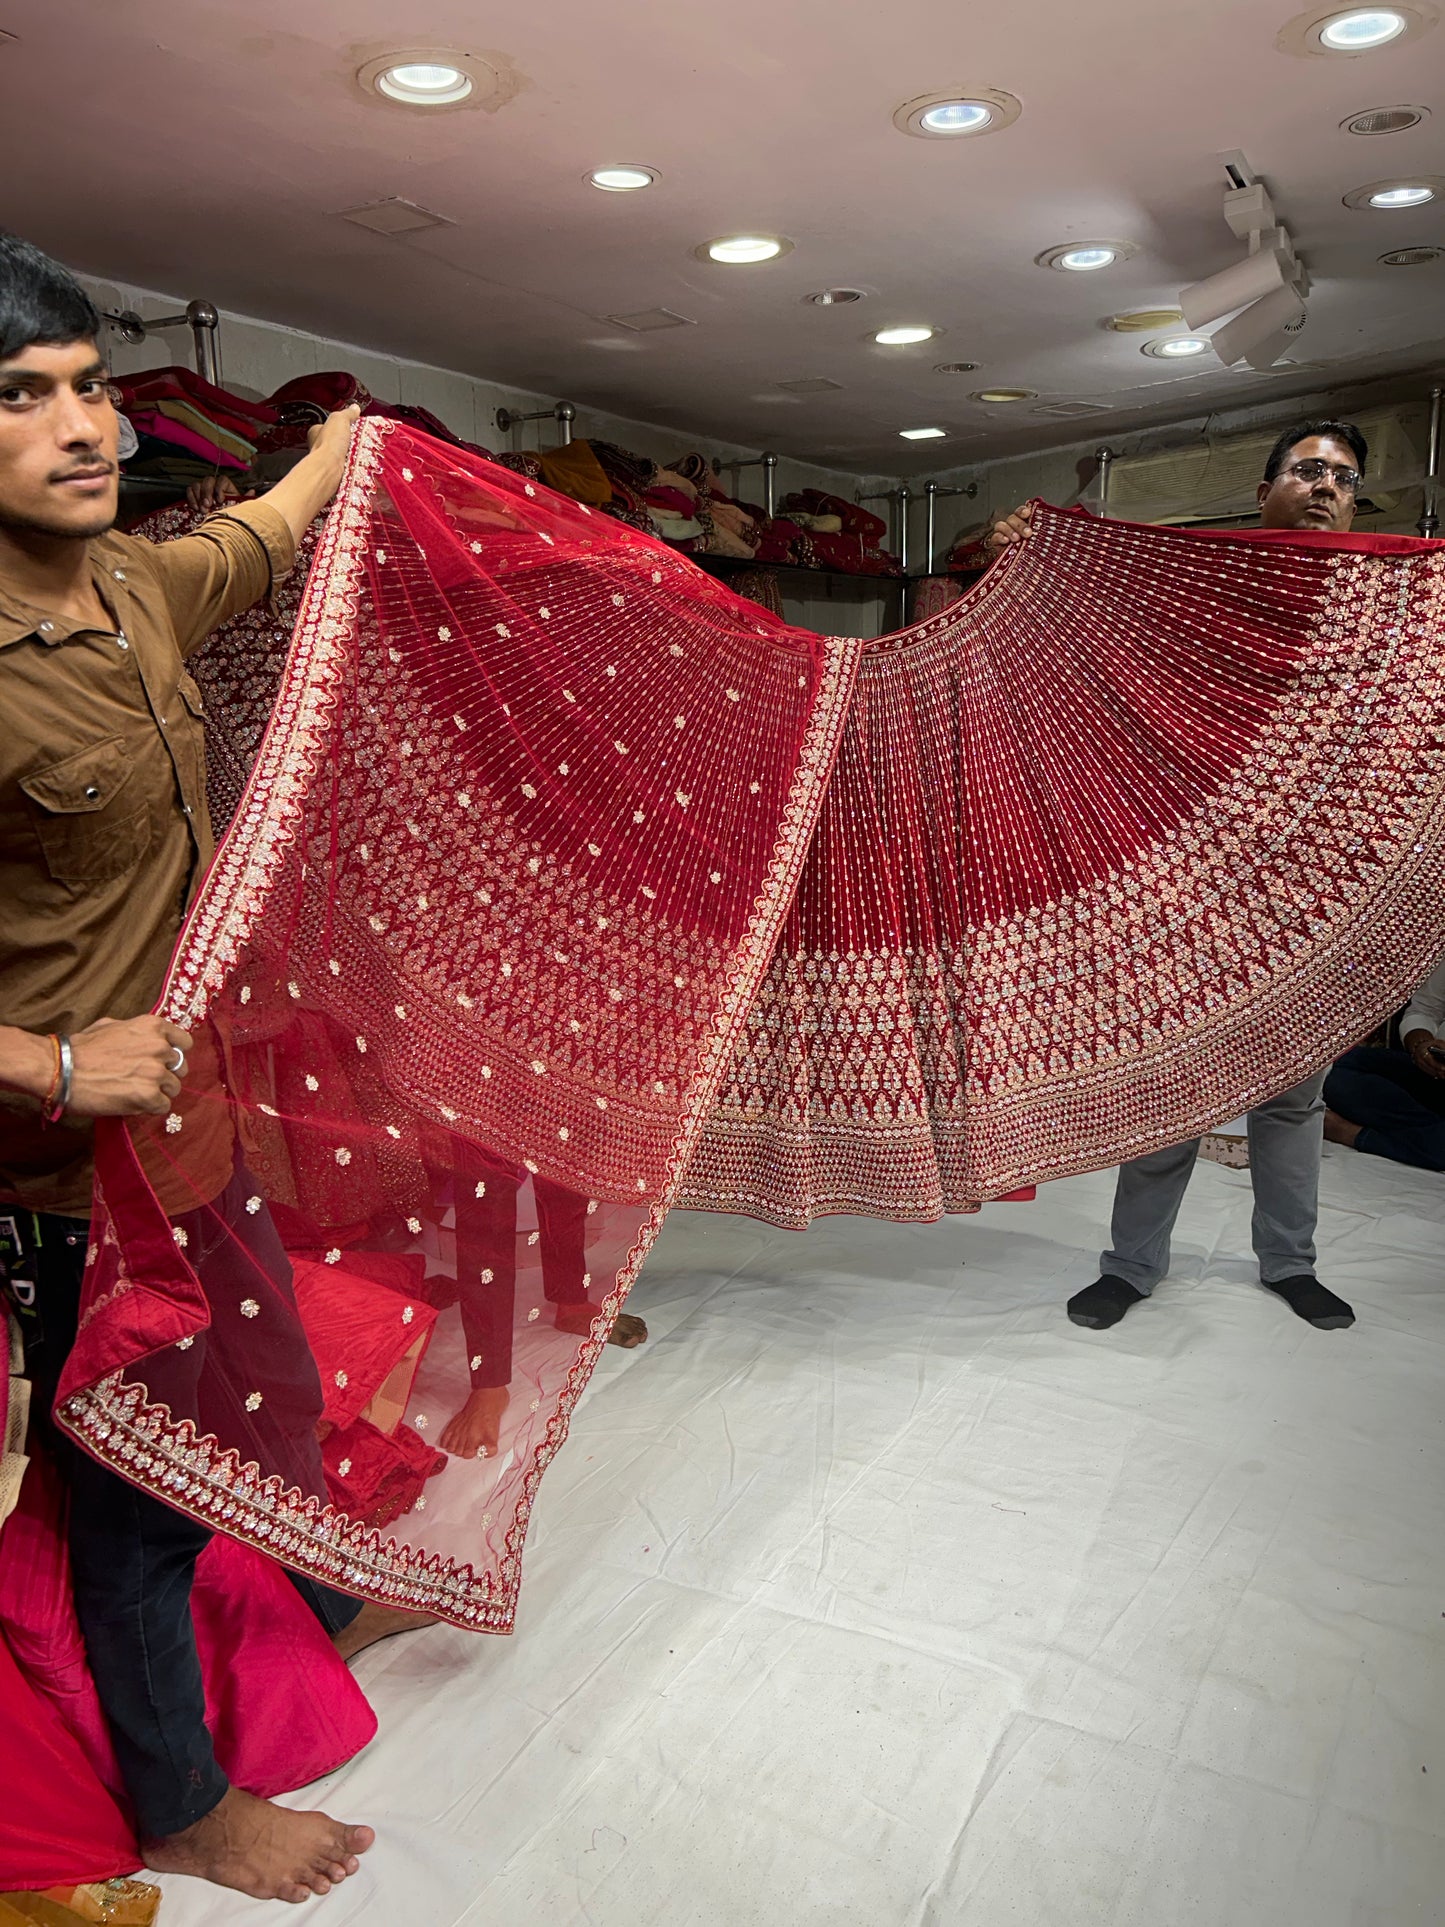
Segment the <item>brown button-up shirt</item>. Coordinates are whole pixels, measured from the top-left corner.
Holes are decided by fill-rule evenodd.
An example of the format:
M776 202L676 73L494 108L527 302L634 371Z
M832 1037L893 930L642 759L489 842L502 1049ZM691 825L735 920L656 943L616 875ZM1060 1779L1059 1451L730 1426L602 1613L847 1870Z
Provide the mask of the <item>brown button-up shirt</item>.
M131 1018L154 1008L182 919L213 852L206 802L202 702L183 661L217 626L264 597L294 563L293 537L279 512L258 500L213 518L191 535L160 545L114 532L91 542L93 581L115 626L97 631L24 602L0 569L0 1023L37 1032L78 1032L102 1017ZM83 1217L91 1209L91 1133L83 1123L42 1126L34 1101L0 1092L0 1203ZM223 1129L223 1106L211 1104L215 1128Z

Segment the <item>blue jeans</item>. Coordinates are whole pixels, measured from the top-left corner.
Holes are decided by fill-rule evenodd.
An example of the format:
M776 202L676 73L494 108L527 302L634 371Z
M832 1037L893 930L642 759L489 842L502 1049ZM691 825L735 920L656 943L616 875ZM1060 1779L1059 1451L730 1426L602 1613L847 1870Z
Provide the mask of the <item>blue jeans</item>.
M1247 1122L1254 1205L1252 1241L1265 1285L1313 1274L1324 1105L1323 1072L1249 1112ZM1119 1277L1147 1296L1168 1271L1172 1233L1197 1158L1198 1138L1122 1165L1117 1181L1111 1228L1113 1247L1100 1256L1101 1272Z
M1418 1069L1407 1052L1361 1046L1349 1052L1335 1064L1325 1078L1325 1101L1342 1118L1362 1127L1355 1149L1434 1172L1445 1171L1445 1080L1435 1079Z

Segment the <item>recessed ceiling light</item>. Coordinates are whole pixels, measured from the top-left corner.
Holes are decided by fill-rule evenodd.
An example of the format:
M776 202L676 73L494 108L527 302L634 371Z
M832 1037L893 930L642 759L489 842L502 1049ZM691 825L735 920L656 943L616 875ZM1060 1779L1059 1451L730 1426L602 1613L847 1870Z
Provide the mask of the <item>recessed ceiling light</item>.
M1432 264L1445 259L1445 248L1427 245L1388 252L1379 257L1380 264L1395 267L1403 267Z
M976 371L978 364L970 361L958 361L935 365L934 372L946 375L953 375L967 373Z
M515 78L480 57L446 48L398 50L366 62L356 76L363 89L394 104L435 109L484 105L498 106L515 91Z
M1372 181L1344 196L1344 205L1358 211L1395 211L1423 206L1435 200L1445 189L1445 177L1429 175Z
M933 93L904 103L893 114L893 124L902 132L924 138L951 139L973 137L998 131L1012 124L1021 112L1021 104L1015 96L992 88L969 88L950 93Z
M1375 137L1406 131L1422 123L1428 116L1429 110L1423 106L1401 105L1363 110L1352 115L1341 123L1342 130L1356 136Z
M590 184L604 191L621 193L638 191L654 184L659 177L656 170L649 167L627 164L614 164L595 169L586 178Z
M1037 399L1038 391L1022 388L993 388L973 393L971 399L980 403L1001 405Z
M824 307L853 304L866 298L866 291L854 288L834 288L814 292L804 297L804 302L809 305Z
M993 110L988 104L978 101L960 100L941 103L923 111L919 118L920 129L929 134L946 136L978 132L993 120Z
M1131 257L1137 250L1128 243L1113 241L1091 241L1058 245L1035 257L1037 265L1072 272L1089 272L1101 270Z
M737 265L762 263L778 258L792 250L793 243L781 237L757 234L740 234L720 238L701 245L695 252L701 258L722 264Z
M1166 360L1175 360L1192 358L1206 352L1210 346L1209 338L1201 335L1186 334L1165 337L1142 344L1141 353L1151 358Z
M920 325L900 325L884 328L875 332L871 338L878 345L888 347L914 345L932 339L938 331L931 326Z
M1404 15L1392 8L1353 9L1336 14L1321 25L1319 37L1322 45L1333 51L1357 53L1380 47L1396 39L1405 32L1408 23Z
M1365 55L1424 33L1437 25L1438 12L1433 0L1399 0L1390 6L1368 7L1331 5L1316 3L1286 23L1276 37L1276 48L1287 53L1331 59Z
M900 437L912 441L918 441L945 438L947 431L939 427L923 427L899 431Z
M1435 198L1434 190L1425 184L1408 184L1377 191L1369 196L1369 206L1378 209L1390 209L1412 207L1425 204Z
M416 105L448 105L464 99L472 90L472 80L465 72L447 63L406 62L383 70L376 81L379 91L394 100Z

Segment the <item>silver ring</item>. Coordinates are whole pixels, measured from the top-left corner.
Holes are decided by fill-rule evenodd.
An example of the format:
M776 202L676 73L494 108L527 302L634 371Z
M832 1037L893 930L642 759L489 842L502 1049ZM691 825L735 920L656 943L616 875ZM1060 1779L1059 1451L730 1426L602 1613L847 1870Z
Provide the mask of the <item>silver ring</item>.
M173 1058L169 1068L175 1074L181 1074L185 1067L186 1059L184 1050L176 1045L173 1049Z

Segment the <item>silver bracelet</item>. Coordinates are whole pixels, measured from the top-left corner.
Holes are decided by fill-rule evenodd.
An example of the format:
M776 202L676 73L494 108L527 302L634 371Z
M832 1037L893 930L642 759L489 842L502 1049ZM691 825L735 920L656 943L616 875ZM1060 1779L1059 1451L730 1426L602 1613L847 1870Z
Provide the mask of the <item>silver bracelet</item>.
M73 1050L70 1036L60 1033L57 1037L61 1065L60 1078L51 1107L45 1115L45 1122L52 1123L59 1121L68 1107L72 1093L74 1070Z

